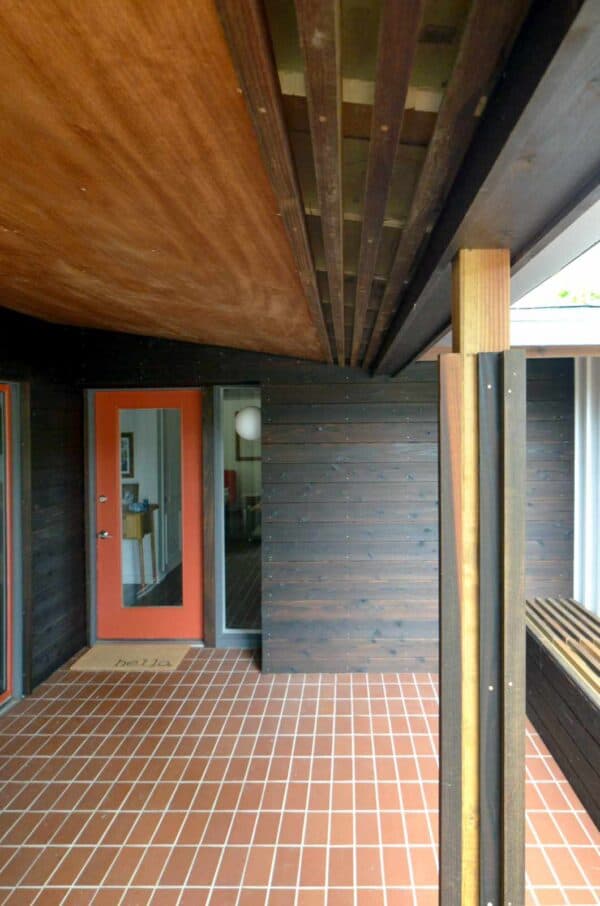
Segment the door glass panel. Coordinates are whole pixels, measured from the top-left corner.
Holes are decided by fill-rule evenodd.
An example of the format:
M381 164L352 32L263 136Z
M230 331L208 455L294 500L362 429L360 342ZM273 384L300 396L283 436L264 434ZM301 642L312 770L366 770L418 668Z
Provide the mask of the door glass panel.
M122 602L125 607L183 606L182 561L182 512L181 421L179 409L120 409L120 451L122 526Z
M227 629L261 630L261 503L262 490L260 422L256 410L260 410L260 391L256 388L224 389L223 409L224 503L225 525L225 576L226 598L225 620ZM239 425L243 433L251 435L258 424L258 436L254 439L244 438L236 428L236 415L244 410L246 425Z
M0 695L7 690L7 659L8 655L7 646L8 642L7 633L7 534L6 530L7 496L7 440L6 433L5 400L4 393L0 391Z

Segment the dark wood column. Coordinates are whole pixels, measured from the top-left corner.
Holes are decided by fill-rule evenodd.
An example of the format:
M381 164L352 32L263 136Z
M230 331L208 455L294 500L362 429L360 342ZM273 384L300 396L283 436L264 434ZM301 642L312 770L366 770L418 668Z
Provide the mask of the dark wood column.
M524 903L524 647L525 641L523 580L525 453L525 360L522 352L508 351L510 259L507 250L461 250L455 261L453 279L453 323L454 351L440 360L440 517L441 539L440 612L441 703L440 902L443 906L501 906Z

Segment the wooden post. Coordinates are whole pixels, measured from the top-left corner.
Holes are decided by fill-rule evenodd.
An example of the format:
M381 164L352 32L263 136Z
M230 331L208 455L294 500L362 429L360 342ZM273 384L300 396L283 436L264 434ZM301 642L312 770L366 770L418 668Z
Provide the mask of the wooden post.
M524 902L524 649L523 550L525 447L525 365L523 353L509 351L509 308L510 262L508 250L460 250L453 269L453 325L454 351L440 360L440 496L441 566L440 598L441 712L440 897L441 906L509 906Z

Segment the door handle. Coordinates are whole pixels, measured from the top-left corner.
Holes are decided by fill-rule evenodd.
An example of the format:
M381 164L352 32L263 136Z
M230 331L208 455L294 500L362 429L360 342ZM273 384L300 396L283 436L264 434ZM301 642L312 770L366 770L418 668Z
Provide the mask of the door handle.
M108 539L112 537L112 535L106 530L102 530L97 533L97 538L100 539Z

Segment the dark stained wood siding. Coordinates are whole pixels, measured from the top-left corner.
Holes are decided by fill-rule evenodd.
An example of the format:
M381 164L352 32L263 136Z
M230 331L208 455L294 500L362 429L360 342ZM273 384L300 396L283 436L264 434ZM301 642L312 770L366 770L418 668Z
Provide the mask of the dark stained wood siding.
M32 597L32 685L36 685L87 643L85 573L84 498L84 454L83 395L81 389L34 380L31 387L31 508L32 552L31 587Z
M554 656L549 648L541 644L532 632L527 631L527 714L597 826L600 828L600 712L597 706Z
M262 385L264 416L264 541L263 546L264 666L266 670L437 669L438 533L437 508L437 367L430 362L413 366L398 379L371 379L362 372L282 358L104 332L70 330L0 311L0 378L30 382L31 395L31 673L37 683L85 643L84 506L83 481L83 387L196 386L249 381ZM535 360L528 362L528 442L527 595L570 595L572 587L573 455L573 368L570 360Z
M395 382L381 383L274 384L263 388L264 431L263 664L266 670L296 670L437 669L437 393L435 365L414 365ZM573 368L571 360L529 360L528 369L527 441L528 445L526 594L568 594L572 593L573 528Z
M435 364L413 365L399 380L389 382L268 385L263 388L263 667L267 672L296 671L425 671L437 669L438 651L437 375Z
M25 688L31 689L86 644L86 600L85 577L83 413L83 395L79 380L81 361L79 331L51 325L0 309L0 379L26 383L30 403L25 428L30 438L29 462L24 461L24 487L31 492L24 497L25 613L25 650L24 654Z
M528 363L527 408L527 465L528 471L527 494L526 597L572 596L573 590L574 455L574 371L572 359L530 359Z
M326 648L329 668L365 669L383 661L385 651L406 651L407 644L397 637L386 647L381 632L389 632L390 602L405 602L393 625L394 634L417 631L409 616L426 612L433 633L437 600L437 467L429 446L437 443L437 367L431 363L414 366L397 380L372 380L362 372L260 354L87 330L83 334L83 381L88 387L192 386L244 382L262 385L266 458L263 467L265 526L263 550L265 645L265 669L275 669L275 647L293 652L293 669L323 669L323 657L310 658L306 653ZM528 447L527 594L571 593L572 523L573 368L569 360L533 360L528 363ZM415 655L427 657L432 649L428 639ZM319 607L323 619L319 625L307 625ZM268 640L269 624L273 622L276 636ZM302 648L297 641L302 634L309 636ZM278 662L285 670L286 658L282 655ZM402 658L395 654L395 670Z

